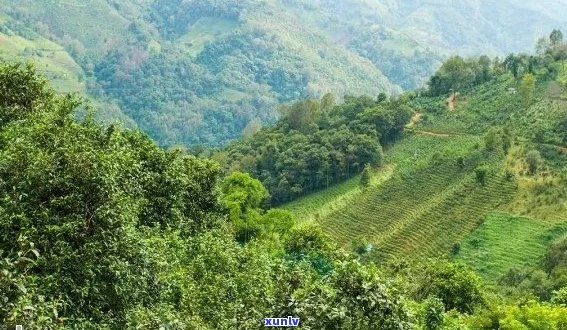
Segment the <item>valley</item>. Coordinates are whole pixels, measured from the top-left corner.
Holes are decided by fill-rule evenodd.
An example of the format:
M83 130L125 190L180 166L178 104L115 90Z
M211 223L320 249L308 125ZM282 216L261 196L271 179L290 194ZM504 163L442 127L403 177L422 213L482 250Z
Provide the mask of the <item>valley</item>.
M252 330L274 325L309 330L567 330L567 37L567 1L403 0L68 0L0 1L0 324L21 324L33 330L77 329Z
M278 119L277 104L291 102L307 97L320 97L329 92L340 98L347 94L358 95L396 94L423 86L446 57L454 54L503 56L510 52L531 50L538 37L556 27L567 29L567 21L554 13L567 7L564 1L550 3L530 0L523 5L513 1L499 2L496 10L480 0L444 7L440 1L374 1L346 0L340 3L333 1L273 0L265 1L203 0L181 1L122 1L104 0L74 1L26 0L15 3L4 0L0 2L0 31L4 36L0 52L40 61L60 92L81 91L100 108L99 119L105 122L121 121L130 127L139 127L162 145L219 146L240 137L249 125L274 123ZM524 17L533 17L532 25L519 24ZM470 21L478 22L478 29L467 26ZM48 40L52 45L46 48L41 45ZM34 54L33 49L44 49L41 53Z

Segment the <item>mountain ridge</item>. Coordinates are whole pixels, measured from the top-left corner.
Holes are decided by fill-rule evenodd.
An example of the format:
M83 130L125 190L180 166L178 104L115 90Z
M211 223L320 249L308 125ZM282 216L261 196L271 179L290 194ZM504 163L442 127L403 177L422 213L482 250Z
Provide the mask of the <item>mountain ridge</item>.
M102 109L100 116L105 121L126 121L139 127L165 146L180 144L189 146L198 144L215 145L223 144L240 136L247 126L257 123L269 124L275 121L279 104L307 97L320 97L329 91L341 97L345 94L392 94L422 86L446 56L458 53L465 55L484 53L503 55L511 51L528 51L538 37L557 27L567 27L567 21L557 13L567 11L567 2L540 1L513 2L466 0L447 2L435 1L362 0L334 1L277 0L261 1L206 0L180 1L140 0L135 1L91 0L84 2L72 0L63 2L24 0L16 4L2 0L0 14L3 18L0 33L24 37L30 45L43 38L59 44L79 66L66 76L67 85L85 84L84 88ZM3 43L0 53L31 57L22 51ZM140 94L150 95L150 100L142 103L132 102L132 98ZM57 65L47 63L46 71L60 71ZM193 72L191 77L178 77L176 72ZM34 58L51 56L47 51ZM519 24L527 19L531 24Z

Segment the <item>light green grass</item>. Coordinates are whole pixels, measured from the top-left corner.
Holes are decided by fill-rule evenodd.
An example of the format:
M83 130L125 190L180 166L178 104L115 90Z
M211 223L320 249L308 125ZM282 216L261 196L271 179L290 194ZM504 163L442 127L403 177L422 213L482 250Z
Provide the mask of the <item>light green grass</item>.
M516 266L537 266L537 262L553 242L567 233L567 222L557 223L542 221L523 217L519 217L506 213L494 213L489 215L483 223L461 245L461 252L454 258L468 264L487 280L495 280L509 269Z
M85 92L85 85L78 80L79 75L82 74L82 69L65 50L64 48L59 45L44 38L38 37L32 40L26 39L19 36L10 36L0 33L0 59L19 61L30 61L35 64L39 72L45 74L51 81L55 89L60 92Z
M177 41L185 44L188 53L192 56L197 56L208 43L213 41L218 38L237 30L239 26L239 21L214 17L202 17L195 22L189 29L186 34Z
M298 219L305 221L317 221L328 216L333 212L346 207L357 197L365 192L361 187L360 182L360 174L345 181L335 185L327 189L313 193L282 206L281 208L288 210ZM392 175L394 171L394 166L389 165L373 171L370 187L374 187L378 186L389 179Z

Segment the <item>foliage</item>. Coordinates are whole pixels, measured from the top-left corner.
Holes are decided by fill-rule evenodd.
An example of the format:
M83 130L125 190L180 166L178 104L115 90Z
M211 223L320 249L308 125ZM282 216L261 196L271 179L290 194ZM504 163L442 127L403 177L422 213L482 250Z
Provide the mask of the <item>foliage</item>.
M456 328L469 323L481 329L552 329L565 327L564 289L567 284L564 240L555 244L545 257L543 269L512 269L501 278L500 285L508 300L503 304L498 296L489 300L481 279L466 266L442 260L416 262L421 256L446 254L458 242L465 242L458 256L464 258L470 246L484 248L489 242L482 237L483 226L469 241L464 239L495 209L507 205L518 185L498 167L514 170L514 161L521 160L525 149L511 148L512 135L521 129L515 127L491 128L521 121L509 110L519 103L506 89L518 83L509 75L499 72L477 87L466 69L464 77L475 111L454 114L455 122L475 118L477 136L424 132L420 123L414 123L415 133L401 134L414 108L426 104L432 110L440 99L411 94L393 98L346 97L343 104L336 106L330 93L321 100L300 101L281 108L282 120L215 154L230 173L223 181L219 165L184 153L179 147L164 152L143 134L113 125L101 128L76 96L56 96L31 67L0 64L0 100L0 289L5 297L0 303L0 324L23 320L37 328L115 329L126 328L255 329L265 316L299 316L305 329L369 329ZM282 210L262 210L268 186L277 203L351 176L365 167L371 183L370 165L385 165L393 171L380 185L374 183L337 211L320 220L323 227L310 223L297 224L291 214ZM339 250L324 232L329 232L338 240L365 235L366 254L362 260L383 260L399 254L409 257L410 262L398 262L387 275L373 263L365 265ZM516 228L533 231L530 239L535 242L534 255L564 233L565 227L551 223L539 226L521 218ZM565 168L558 146L528 143L538 150L538 176L551 175ZM527 62L516 72L544 70L546 65ZM445 70L446 87L460 84L451 80L462 74ZM550 77L543 73L538 76L535 92ZM457 67L481 62L454 59ZM202 57L199 64L223 71ZM444 115L430 112L430 124ZM535 105L517 112L533 114ZM494 100L486 96L496 85ZM552 303L531 302L533 296ZM221 52L227 50L218 44L211 47ZM202 2L213 7L225 2ZM539 178L519 178L533 183ZM501 63L490 66L496 73ZM489 312L478 310L484 304Z
M349 0L338 3L293 0L264 2L227 0L147 1L91 0L85 3L46 1L11 2L4 0L0 9L3 52L32 59L59 85L58 91L82 90L105 109L100 116L109 121L120 120L139 127L163 146L184 145L221 145L239 137L250 122L274 123L278 103L295 101L308 97L320 97L329 91L341 96L347 93L375 95L379 93L394 94L422 86L451 50L464 54L479 53L488 49L500 56L511 50L526 50L537 37L537 31L550 30L558 21L554 14L565 8L564 3L556 3L552 9L535 0L530 0L528 5L512 3L479 3L479 10L471 10L466 4L438 9L427 3L407 4L400 0L381 4L357 0ZM564 42L557 42L536 66L557 71L551 62L565 56ZM518 62L527 62L518 74L530 71L529 57ZM399 17L420 17L398 25ZM474 21L479 23L479 29L469 29L467 24ZM493 64L493 71L498 72L504 68ZM521 24L529 18L531 24Z
M462 313L471 313L484 301L481 280L473 271L463 264L453 264L442 261L428 263L415 274L418 283L414 293L417 299L425 299L431 297L435 297L441 300L446 310L450 310L454 309Z
M272 204L280 204L304 194L347 178L361 171L365 164L381 166L383 156L381 143L390 143L399 137L412 112L404 100L385 100L381 102L365 97L351 97L346 99L344 104L333 107L322 107L318 100L301 101L281 108L282 118L275 126L263 129L248 139L233 144L219 153L229 153L224 165L228 171L237 170L248 171L261 181L270 192Z
M13 64L2 64L0 67L0 107L2 111L0 118L0 128L13 121L23 119L38 111L54 100L54 92L47 88L47 80L43 77L38 77L33 65L29 64L24 66L18 62Z
M536 174L536 173L540 167L542 165L543 161L541 154L536 150L530 150L530 151L526 153L525 158L528 168L529 173L532 175Z
M483 186L486 184L487 178L490 171L490 167L486 165L481 165L477 167L476 167L474 171L477 182L481 184Z
M423 86L427 77L434 73L435 68L439 66L442 58L439 54L429 49L422 49L417 45L413 44L411 40L400 40L400 36L375 26L369 28L367 26L359 31L353 29L353 37L350 42L351 48L363 57L367 58L387 76L392 82L401 86L405 90L409 90ZM406 43L411 44L412 52L407 52L402 49L397 49L393 47L388 47L391 42L396 42L402 44Z
M438 71L430 78L429 85L429 92L434 96L444 95L444 94L460 92L487 81L492 77L492 62L488 57L484 56L477 59L466 60L459 56L455 56L446 60Z
M411 329L409 309L404 308L402 298L397 290L386 283L375 266L362 266L355 261L339 262L333 274L322 282L303 291L299 292L288 300L284 306L280 307L278 315L296 315L300 317L302 326L308 329L367 329L375 327L382 329Z
M102 127L93 122L91 114L79 122L74 115L81 101L71 96L54 97L23 106L19 118L6 123L0 133L0 287L4 296L0 303L0 323L25 321L33 329L119 329L128 327L185 329L255 329L264 317L288 314L289 297L295 297L294 304L306 307L293 312L313 329L320 323L353 329L365 329L372 323L387 329L411 329L414 321L402 295L392 283L380 277L376 267L362 266L336 250L321 231L309 226L296 226L289 213L280 210L262 211L258 207L267 194L261 184L247 174L235 172L220 183L219 167L212 162L183 154L180 150L163 151L140 132L123 130L118 126ZM235 222L248 217L259 224L260 231L255 240L238 242L232 234ZM1 64L7 87L31 69ZM21 96L26 100L34 95L53 95L46 85L37 90L17 85L33 94ZM38 86L43 80L32 69L28 78L30 86ZM17 101L3 103L0 113L4 114L18 107ZM235 219L235 212L228 212L223 206L241 211ZM329 295L313 295L322 291ZM230 215L230 223L224 221Z
M259 208L264 199L268 197L268 194L266 190L259 181L254 179L247 173L235 172L225 178L222 184L221 190L224 195L224 199L230 211L231 217L233 219L237 219L250 210Z
M444 316L445 308L442 301L435 297L433 297L426 300L424 304L424 327L427 330L436 330L440 328L444 320Z
M43 299L48 306L57 306L49 315L41 308L35 316L40 325L47 316L52 320L60 314L75 320L84 318L100 324L109 323L124 324L127 311L139 304L151 304L156 300L150 293L157 289L155 265L141 240L142 235L136 228L143 226L172 229L187 237L217 226L220 222L217 186L219 170L214 164L191 157L163 151L144 136L136 132L122 131L114 126L104 129L95 124L88 118L82 122L75 122L74 111L80 102L73 97L67 96L21 104L19 100L3 104L3 114L19 107L26 118L6 124L0 135L0 189L2 193L0 250L22 256L30 255L22 247L14 246L14 238L21 234L30 243L37 258L28 272L20 291L5 302L9 305L25 299ZM2 64L3 80L31 93L23 95L24 99L53 93L31 69ZM24 316L28 307L17 304L2 310L1 320ZM27 74L29 86L12 84ZM18 90L7 90L7 94L13 95Z
M522 99L522 101L525 107L529 107L532 104L534 96L536 82L536 78L533 74L529 73L525 74L522 80L519 91Z
M562 305L565 307L567 307L567 287L564 287L564 288L557 290L553 292L553 296L551 300L552 303L558 305Z
M175 39L184 35L192 24L200 17L205 16L221 17L234 20L238 20L242 11L251 5L249 1L209 0L183 1L179 0L173 1L168 1L160 0L152 3L151 20L156 24L162 35L170 39Z
M558 307L542 305L534 302L532 302L524 306L515 306L507 308L505 312L505 316L499 321L501 329L511 330L530 329L538 330L551 329L561 329L567 327L567 309L562 307Z
M370 184L371 178L371 169L369 165L367 163L364 168L361 174L360 181L360 183L363 188L367 188Z

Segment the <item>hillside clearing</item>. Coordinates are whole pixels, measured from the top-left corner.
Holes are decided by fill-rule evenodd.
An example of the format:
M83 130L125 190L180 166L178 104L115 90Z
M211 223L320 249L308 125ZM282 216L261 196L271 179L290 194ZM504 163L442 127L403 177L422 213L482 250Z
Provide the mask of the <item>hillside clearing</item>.
M512 267L525 266L537 266L537 262L543 255L548 247L559 238L563 237L567 230L567 222L562 222L555 224L551 221L543 221L525 217L521 217L506 213L492 213L486 219L461 245L461 252L454 258L468 264L487 280L495 280Z

